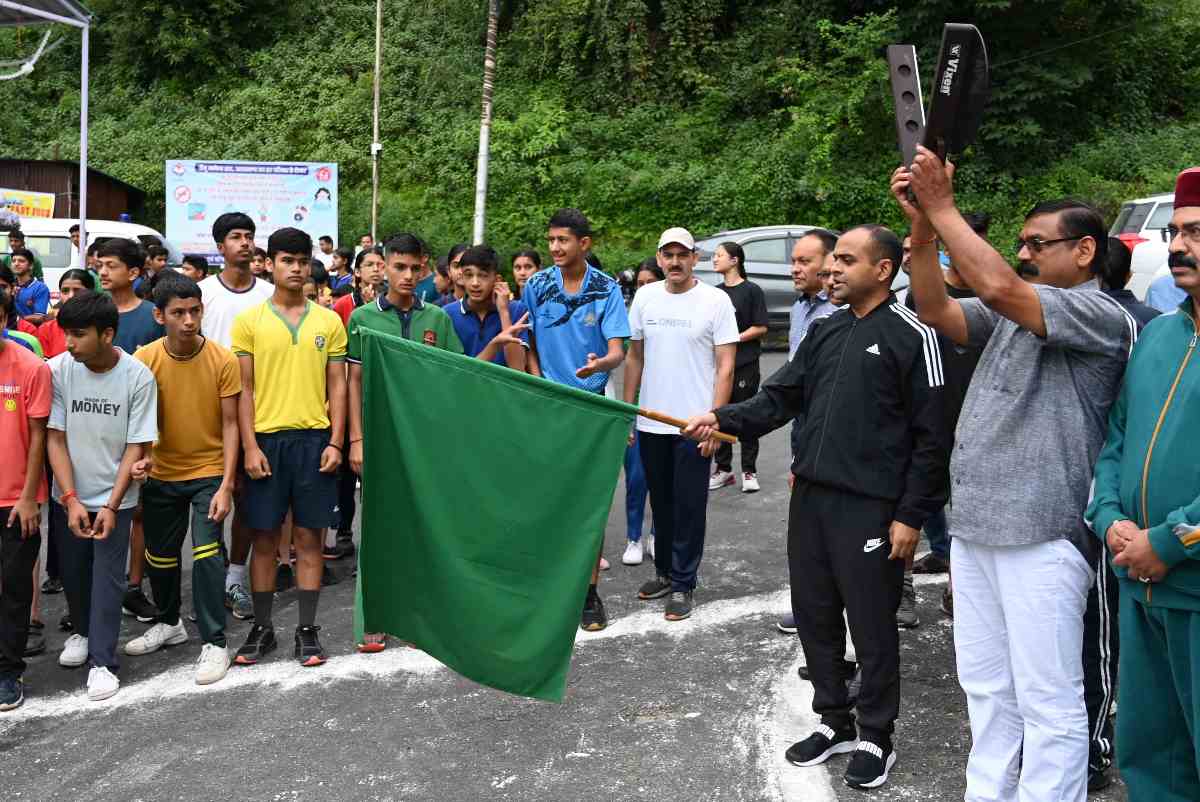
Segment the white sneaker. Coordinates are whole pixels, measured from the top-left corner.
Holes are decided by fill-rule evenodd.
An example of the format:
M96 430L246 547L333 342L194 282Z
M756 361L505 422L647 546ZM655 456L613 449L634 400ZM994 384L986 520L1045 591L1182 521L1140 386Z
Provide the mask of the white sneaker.
M174 627L163 623L156 623L141 636L130 640L124 645L124 652L131 656L139 656L152 653L165 646L176 646L187 642L189 637L181 618Z
M105 667L93 667L89 673L87 685L87 693L89 701L100 701L110 698L118 692L120 684L118 678Z
M204 644L196 668L195 681L197 685L207 685L217 682L225 676L230 666L231 662L227 648L211 644Z
M735 484L736 480L732 472L718 470L710 476L709 490L717 490L729 485Z
M647 558L652 561L655 559L655 539L653 534L643 535L642 541L644 554Z
M59 664L64 667L79 667L86 663L88 655L88 638L74 633L67 640L59 658Z
M639 565L643 562L644 556L643 546L641 542L629 541L622 557L622 563L625 565Z
M752 493L757 492L761 489L759 483L755 474L747 472L743 474L742 485L742 492L747 493Z

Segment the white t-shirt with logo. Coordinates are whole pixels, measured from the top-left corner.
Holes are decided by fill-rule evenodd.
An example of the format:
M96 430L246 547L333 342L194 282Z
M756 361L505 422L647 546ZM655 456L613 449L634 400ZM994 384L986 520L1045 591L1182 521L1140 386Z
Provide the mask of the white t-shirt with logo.
M199 284L202 294L203 312L201 327L204 336L228 349L232 348L232 329L235 318L243 311L271 298L274 292L274 285L256 278L247 289L240 291L231 290L221 279L219 275L212 275L202 280Z
M153 373L140 361L119 350L119 361L106 373L96 373L66 352L49 361L53 384L52 404L48 427L65 433L78 499L88 512L96 512L108 502L127 444L152 443L157 439L157 385ZM131 483L118 507L123 510L135 507L139 502L140 481ZM56 478L54 485L54 497L60 497L63 491Z
M639 401L639 406L683 419L709 411L713 408L716 370L715 349L718 345L737 344L739 337L734 307L727 294L699 280L687 293L668 293L665 281L658 281L639 289L628 312L632 340L642 340L644 360ZM679 435L679 429L639 416L636 428L642 432Z

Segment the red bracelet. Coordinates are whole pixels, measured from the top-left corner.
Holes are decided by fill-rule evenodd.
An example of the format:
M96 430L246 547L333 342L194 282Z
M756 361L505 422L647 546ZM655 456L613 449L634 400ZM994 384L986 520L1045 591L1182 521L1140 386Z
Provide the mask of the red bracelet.
M78 498L77 494L75 490L68 490L60 495L58 501L60 505L65 507L71 498Z
M928 240L918 240L914 238L910 243L912 247L931 245L937 243L937 238L936 236Z

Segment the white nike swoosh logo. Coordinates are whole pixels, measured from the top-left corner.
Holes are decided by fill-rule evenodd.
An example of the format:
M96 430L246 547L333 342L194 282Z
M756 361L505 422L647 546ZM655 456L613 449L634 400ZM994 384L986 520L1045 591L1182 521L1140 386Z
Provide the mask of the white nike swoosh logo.
M882 539L874 539L867 541L863 548L864 553L869 553L880 548L883 544Z

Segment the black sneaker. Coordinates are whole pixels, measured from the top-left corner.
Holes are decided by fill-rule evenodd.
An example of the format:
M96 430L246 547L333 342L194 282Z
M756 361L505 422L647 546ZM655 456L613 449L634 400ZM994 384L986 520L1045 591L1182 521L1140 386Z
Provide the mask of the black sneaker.
M585 631L593 632L603 630L607 625L606 611L602 600L594 587L589 587L587 597L582 611L580 628Z
M954 615L953 606L953 594L949 586L943 592L940 605L940 608L943 613L953 619Z
M295 656L303 667L314 667L322 665L327 661L325 652L318 639L319 626L297 627L295 634Z
M295 586L294 574L291 566L285 563L281 563L277 566L276 581L276 592L281 593L291 589Z
M46 649L45 624L41 622L31 622L28 629L27 638L23 655L25 657L32 657L44 653Z
M913 562L912 571L913 574L944 574L949 572L950 568L949 561L939 556L932 552Z
M41 587L41 593L48 595L52 595L62 593L64 589L61 578L49 577L43 583Z
M671 590L671 582L670 578L662 575L656 575L654 579L648 581L641 586L638 593L638 598L642 600L650 600L660 598L669 594Z
M684 592L672 592L665 607L664 617L668 620L673 621L683 620L691 616L693 605L693 591L688 591Z
M353 539L353 533L350 531L338 531L336 538L337 547L342 551L342 557L351 557L355 555L356 549Z
M159 615L159 611L148 599L143 592L140 585L129 586L124 596L122 605L125 616L135 617L140 623L149 623L155 621Z
M845 783L852 788L869 789L879 787L886 782L889 772L896 760L895 752L890 748L885 749L874 743L864 740L859 742L850 759L844 778Z
M1089 763L1088 769L1087 786L1087 791L1090 793L1102 790L1110 786L1112 781L1108 766L1102 767Z
M65 613L60 619L58 625L59 630L63 632L70 632L74 630L74 624L70 617L69 613Z
M241 665L253 665L257 663L267 654L277 647L277 640L273 628L255 624L251 629L245 641L235 654L234 663Z
M802 741L795 743L785 753L786 760L794 765L805 767L821 764L834 755L855 751L858 742L856 729L851 726L839 732L821 723L812 734Z
M339 546L336 544L332 546L327 545L322 548L322 558L325 560L337 560L344 556Z

